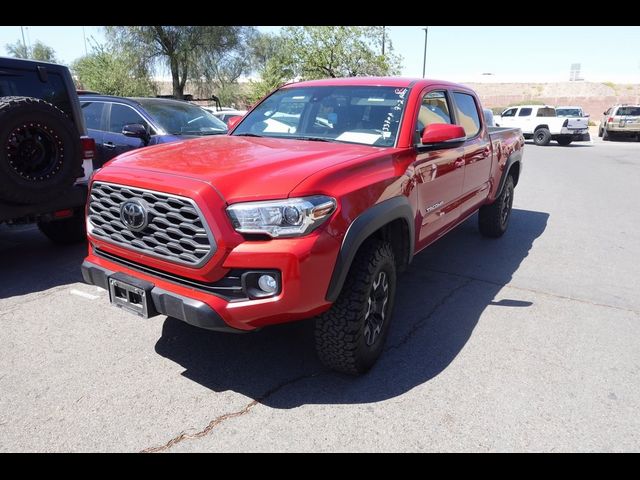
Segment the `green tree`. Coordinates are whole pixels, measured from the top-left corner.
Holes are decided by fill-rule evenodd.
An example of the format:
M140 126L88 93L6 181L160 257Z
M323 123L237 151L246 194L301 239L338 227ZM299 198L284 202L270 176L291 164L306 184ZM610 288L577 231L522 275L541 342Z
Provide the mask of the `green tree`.
M253 58L253 64L260 77L259 81L251 83L251 100L255 101L287 82L296 79L304 80L331 77L342 77L372 75L394 75L400 72L401 58L393 52L391 41L387 38L385 44L386 55L382 56L382 27L332 26L295 26L283 28L280 35L263 34L255 38L250 47Z
M250 80L250 85L248 99L249 103L254 103L282 85L293 79L296 75L291 52L283 36L278 34L264 33L259 33L253 37L251 41L248 45L248 49L250 53L253 71L259 75L259 81Z
M402 58L393 53L393 47L390 41L386 41L386 55L381 55L382 43L382 27L372 26L292 26L283 28L284 47L296 68L296 74L304 79L327 78L377 75L381 76L399 74Z
M199 79L202 74L202 65L205 55L219 55L233 49L238 45L241 31L245 27L231 26L112 26L106 28L107 36L111 42L121 46L134 53L150 68L160 65L167 66L171 72L173 89L173 93L176 98L183 98L185 86L188 79L192 78Z
M108 49L103 46L95 45L91 54L81 57L73 63L72 68L80 88L96 91L102 94L122 96L149 96L155 94L155 86L150 77L149 72L144 65L138 64L134 56L124 50Z
M253 66L253 57L249 45L253 42L253 38L258 34L254 27L239 27L236 32L237 40L235 47L226 49L222 51L210 50L205 50L199 63L194 71L194 76L192 80L198 87L198 91L207 96L215 94L223 105L228 105L241 102L243 95L238 81L241 76L251 73Z
M18 40L13 44L8 44L6 47L8 53L14 57L55 63L59 62L54 49L37 40L36 41L31 49L26 46L25 44Z

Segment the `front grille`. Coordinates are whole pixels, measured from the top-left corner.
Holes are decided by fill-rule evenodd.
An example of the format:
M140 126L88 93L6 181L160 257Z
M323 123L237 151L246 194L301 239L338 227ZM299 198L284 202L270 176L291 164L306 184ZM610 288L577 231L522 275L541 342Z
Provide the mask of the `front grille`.
M168 261L192 267L202 266L216 251L216 243L198 207L193 200L184 197L148 190L101 182L94 182L91 190L88 221L91 235L107 242ZM136 200L145 207L147 218L146 226L139 232L126 227L121 218L121 207L127 200Z

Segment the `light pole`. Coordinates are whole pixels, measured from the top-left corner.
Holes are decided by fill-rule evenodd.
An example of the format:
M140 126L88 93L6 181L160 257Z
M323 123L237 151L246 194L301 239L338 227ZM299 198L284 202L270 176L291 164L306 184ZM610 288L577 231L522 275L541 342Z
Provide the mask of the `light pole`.
M22 26L20 26L22 35L23 44L25 51L27 51L27 47L25 39L24 31L24 27Z
M428 27L423 28L423 29L425 32L425 38L424 51L423 66L423 70L422 77L425 78L426 60L427 45L428 33Z
M385 52L385 32L386 34L385 28L387 27L383 26L382 29L382 55L384 58Z

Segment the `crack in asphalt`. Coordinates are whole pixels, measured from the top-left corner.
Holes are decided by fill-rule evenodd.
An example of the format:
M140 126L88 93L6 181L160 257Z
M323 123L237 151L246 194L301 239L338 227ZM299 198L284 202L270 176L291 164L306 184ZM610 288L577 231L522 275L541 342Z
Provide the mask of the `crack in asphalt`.
M430 269L426 271L442 274L444 274L456 277L468 279L501 287L505 287L544 295L552 297L586 304L596 306L614 309L629 312L640 316L640 311L630 308L595 302L583 299L557 294L546 291L523 287L510 284L506 284L485 279L474 277L467 275L437 270Z
M213 429L225 421L245 415L254 407L259 403L263 402L286 387L307 379L317 377L323 375L331 375L335 373L331 371L322 371L309 374L304 374L289 380L283 382L265 392L264 394L248 403L242 409L232 412L226 413L215 418L203 429L193 434L189 434L184 431L163 445L144 449L139 453L156 453L168 450L177 444L189 439L194 439L201 438L208 435ZM415 332L420 329L429 318L454 295L475 280L473 279L469 279L450 291L432 308L426 316L422 317L412 325L411 329L404 335L399 342L384 349L384 352L391 350L397 349L405 345Z
M188 434L184 432L173 438L163 445L155 447L150 447L143 450L139 453L155 453L165 451L177 444L189 439L201 438L207 435L216 427L227 420L247 414L254 407L286 387L304 380L326 374L331 372L314 372L310 374L304 374L289 380L287 380L270 389L260 396L247 404L239 410L221 415L212 420L205 428L193 434Z

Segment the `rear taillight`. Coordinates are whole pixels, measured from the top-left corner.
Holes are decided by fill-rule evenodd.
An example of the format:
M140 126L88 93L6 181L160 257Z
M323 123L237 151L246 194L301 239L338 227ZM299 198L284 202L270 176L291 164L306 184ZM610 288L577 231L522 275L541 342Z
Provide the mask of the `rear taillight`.
M81 139L82 156L83 160L92 160L95 156L96 152L96 148L95 139L86 136L82 136Z
M561 126L566 127L568 126L568 119L566 119L563 123L564 124Z
M610 123L614 122L614 118L613 117L609 117L607 121Z

